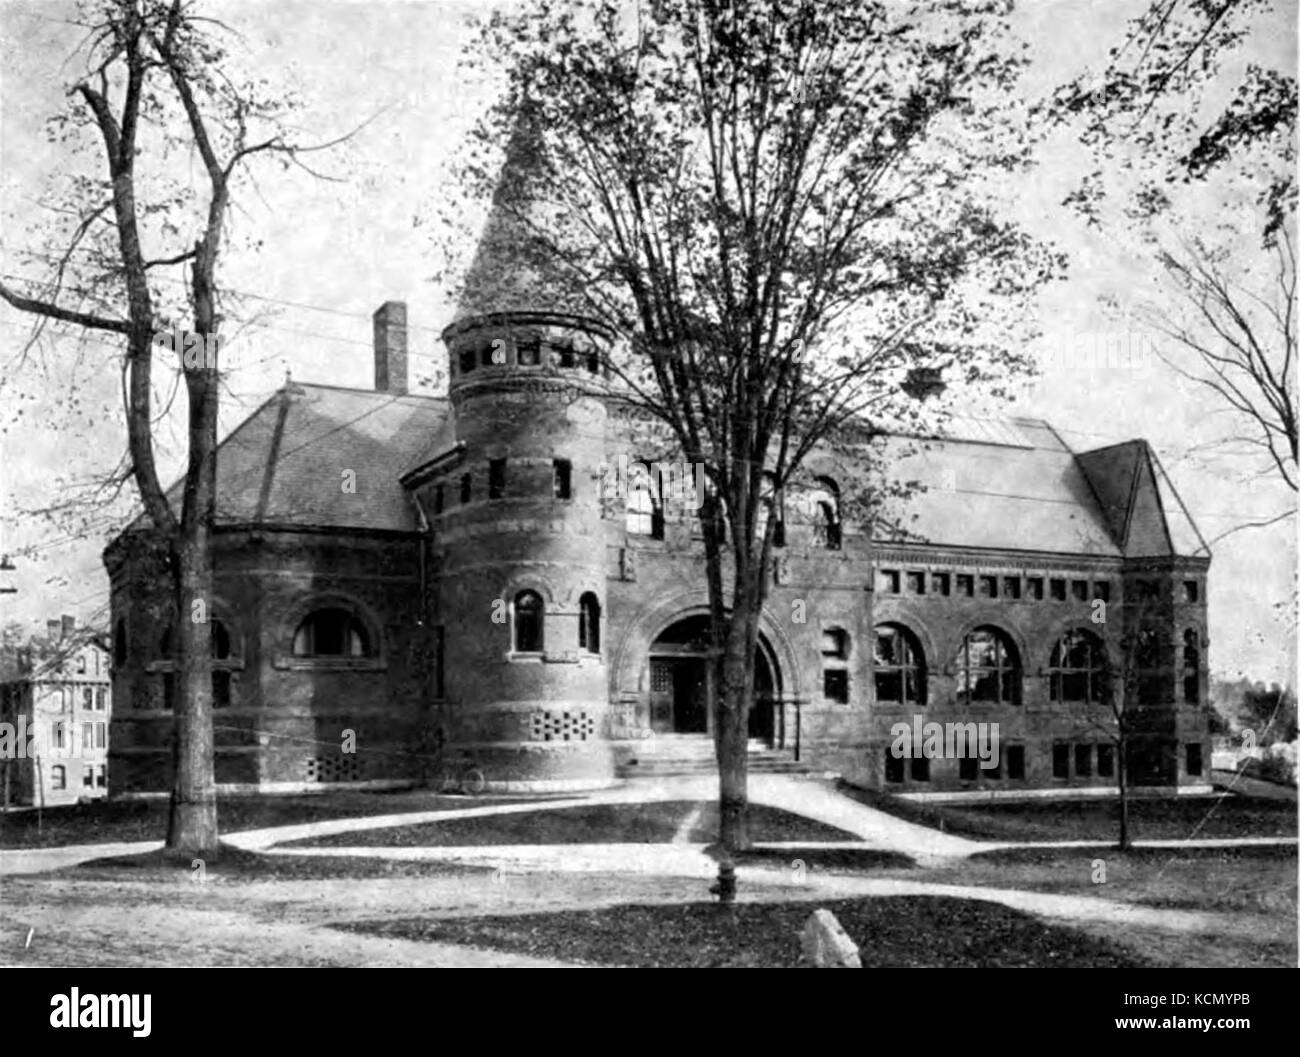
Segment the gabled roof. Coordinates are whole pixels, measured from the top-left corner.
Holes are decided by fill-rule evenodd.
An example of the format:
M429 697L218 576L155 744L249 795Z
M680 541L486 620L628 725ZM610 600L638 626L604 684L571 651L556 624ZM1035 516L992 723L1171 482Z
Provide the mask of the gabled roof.
M1072 452L1045 421L1018 417L994 423L955 418L944 426L942 439L892 435L881 442L892 480L918 481L922 487L907 498L897 510L899 526L919 541L958 547L1119 556L1121 552L1086 477Z
M219 444L217 464L217 523L413 531L417 527L414 512L397 479L401 470L411 463L449 417L446 399L296 383L289 383L263 404ZM178 482L167 494L179 513L183 484ZM142 527L142 518L130 527Z

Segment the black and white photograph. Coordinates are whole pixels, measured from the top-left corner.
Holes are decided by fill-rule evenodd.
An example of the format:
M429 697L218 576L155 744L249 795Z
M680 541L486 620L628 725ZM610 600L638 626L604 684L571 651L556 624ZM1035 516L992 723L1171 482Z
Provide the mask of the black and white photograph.
M0 0L0 964L33 986L32 1031L98 1028L165 1043L182 1006L168 969L627 968L1108 969L1081 1038L1258 1032L1267 1013L1255 968L1297 968L1297 0Z

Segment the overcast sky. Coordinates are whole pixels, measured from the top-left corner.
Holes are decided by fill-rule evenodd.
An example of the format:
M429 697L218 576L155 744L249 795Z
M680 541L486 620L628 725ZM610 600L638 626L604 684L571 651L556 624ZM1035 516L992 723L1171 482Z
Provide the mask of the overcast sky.
M244 65L297 81L306 102L304 133L326 139L370 121L349 145L346 166L314 163L348 177L345 183L318 182L303 174L267 170L232 222L237 238L260 238L261 249L232 252L222 271L225 286L257 296L244 302L256 323L228 334L221 353L230 388L222 413L223 434L282 383L287 370L300 380L361 387L373 385L370 314L385 299L409 302L415 374L443 356L437 336L452 310L430 278L435 266L426 219L445 178L444 164L486 99L456 67L467 34L463 16L490 7L481 3L314 2L206 4L245 36ZM1040 170L1017 191L1023 221L1070 252L1073 272L1042 301L1042 371L1007 412L1047 418L1076 451L1137 437L1149 439L1205 537L1212 540L1241 523L1275 515L1294 502L1288 489L1263 480L1243 481L1241 469L1187 451L1226 426L1204 394L1188 386L1149 354L1139 369L1097 362L1097 349L1151 351L1157 335L1105 315L1096 299L1108 293L1131 299L1150 280L1149 266L1089 232L1058 204L1085 160L1076 145L1060 137L1043 145ZM94 474L112 466L126 443L122 420L98 409L113 402L119 381L112 347L91 340L78 351L67 342L45 342L46 355L0 381L0 552L15 553L17 594L0 595L0 620L38 621L69 611L84 620L106 613L108 586L100 558L107 530L81 536L76 525L59 527L21 512L56 499L63 477ZM13 258L43 181L61 162L41 136L42 121L60 107L80 33L64 21L73 7L54 1L0 3L0 188L3 192L3 271L26 275ZM1294 643L1279 609L1295 582L1295 518L1270 528L1238 532L1216 543L1208 593L1212 667L1221 674L1292 682ZM1014 17L1034 60L1024 91L1035 96L1101 59L1135 6L1132 0L1028 0ZM1260 31L1250 55L1294 69L1295 4L1281 3L1276 24ZM9 364L30 328L30 319L0 304L0 361ZM88 400L79 410L51 398L69 392L74 379ZM182 448L163 437L171 480ZM35 387L51 397L25 402L15 395Z

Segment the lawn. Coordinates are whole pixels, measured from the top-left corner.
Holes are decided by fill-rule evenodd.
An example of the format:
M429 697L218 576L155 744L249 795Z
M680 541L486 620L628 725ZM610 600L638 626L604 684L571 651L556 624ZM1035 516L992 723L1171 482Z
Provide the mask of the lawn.
M233 882L404 878L488 875L494 871L489 867L425 861L406 862L386 859L339 856L279 856L247 851L222 843L219 856L203 860L201 876L195 860L174 858L161 851L98 859L49 873L80 881L137 882L168 884L218 880Z
M312 795L227 797L218 800L219 829L224 833L350 817L457 809L518 801L497 798L436 795L426 790L392 792L338 791ZM107 800L44 809L40 814L29 810L0 814L0 848L51 847L93 843L162 840L166 833L169 803L164 799L138 800Z
M805 903L741 903L731 913L715 904L695 902L682 904L614 906L595 910L451 918L421 917L340 924L338 928L386 937L464 944L594 965L645 967L795 967L802 964L799 934L814 905ZM1147 967L1150 963L1124 948L992 903L924 896L831 900L816 904L830 909L859 946L864 967Z
M690 843L712 844L718 837L718 807L715 801L659 801L644 803L595 804L551 810L502 814L327 835L286 843L284 847L423 846L546 845L588 843L671 843L675 838ZM751 804L748 816L752 841L852 841L858 838L835 827L765 805Z
M856 800L900 818L954 834L979 839L1015 841L1116 840L1118 833L1118 803L1117 798L1013 802L923 803L840 785L840 791ZM1129 803L1130 834L1133 840L1259 837L1295 837L1297 833L1297 806L1291 802L1233 795L1133 799Z

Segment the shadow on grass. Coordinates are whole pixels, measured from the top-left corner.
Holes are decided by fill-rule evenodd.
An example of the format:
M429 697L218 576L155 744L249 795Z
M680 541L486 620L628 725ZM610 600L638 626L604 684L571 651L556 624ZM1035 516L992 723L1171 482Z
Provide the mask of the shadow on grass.
M1146 967L1149 963L1121 948L1066 927L1044 924L1028 915L993 903L935 897L889 897L885 898L832 900L821 903L740 903L730 912L716 904L622 905L597 910L449 919L421 918L341 924L338 928L386 937L463 944L587 964L644 967L794 967L801 964L800 931L815 905L829 908L859 946L864 967Z
M755 848L736 855L737 864L784 867L794 870L799 862L808 870L845 871L858 872L882 869L901 869L914 868L916 864L912 858L901 853L865 848L782 847L778 848Z
M202 860L187 857L179 858L164 850L92 860L43 875L68 877L81 881L154 881L168 883L200 883L212 880L250 881L370 879L483 875L493 873L490 867L434 862L408 862L374 858L357 858L342 856L279 856L248 851L222 843L219 856Z
M562 809L504 814L332 834L284 843L284 847L419 846L562 845L566 844L669 843L682 834L687 843L710 843L718 838L718 809L715 801L655 801L643 803L592 804ZM765 805L751 804L749 810L750 839L757 841L833 841L856 840L855 835L805 817ZM685 833L681 831L695 817Z

